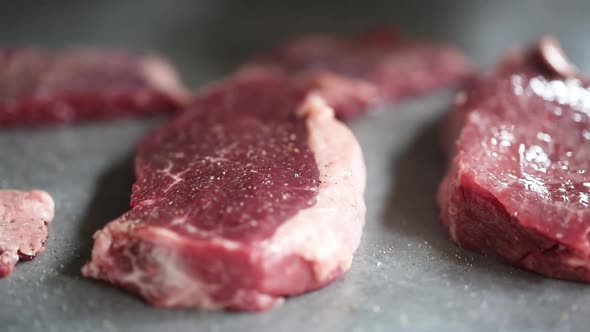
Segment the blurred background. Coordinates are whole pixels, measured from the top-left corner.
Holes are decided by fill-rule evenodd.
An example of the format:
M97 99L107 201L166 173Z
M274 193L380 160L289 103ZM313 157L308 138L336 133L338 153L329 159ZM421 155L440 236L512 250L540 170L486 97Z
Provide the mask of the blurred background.
M30 43L48 46L63 46L73 44L89 44L114 45L135 48L155 49L169 56L178 64L190 85L200 85L229 71L246 56L262 48L267 47L289 36L307 32L355 32L380 24L393 24L412 34L451 41L459 45L482 66L490 66L505 47L530 41L546 32L557 35L572 58L583 69L590 69L590 45L587 41L587 34L590 30L590 1L523 0L519 1L481 1L477 0L437 1L420 0L416 1L387 0L379 1L277 1L261 0L239 1L215 0L205 1L183 0L117 0L87 1L57 0L53 1L3 1L0 12L0 43Z

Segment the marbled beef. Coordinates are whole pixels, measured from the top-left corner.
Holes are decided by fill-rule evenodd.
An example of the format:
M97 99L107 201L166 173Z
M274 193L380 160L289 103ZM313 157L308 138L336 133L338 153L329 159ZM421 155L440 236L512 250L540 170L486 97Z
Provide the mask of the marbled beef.
M192 107L169 124L148 135L141 143L136 161L136 181L131 199L132 209L96 233L92 259L83 269L83 275L108 281L138 294L154 305L165 307L198 307L207 309L264 310L277 305L283 298L322 287L341 275L350 267L353 254L359 244L365 215L364 193L365 169L360 147L350 131L334 117L333 112L319 96L309 95L292 88L290 81L263 71L253 71L220 82L193 101Z

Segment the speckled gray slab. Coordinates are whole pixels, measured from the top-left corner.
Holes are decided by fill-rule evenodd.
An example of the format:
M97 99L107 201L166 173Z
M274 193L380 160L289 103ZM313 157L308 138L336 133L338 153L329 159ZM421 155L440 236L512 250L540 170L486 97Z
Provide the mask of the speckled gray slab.
M341 280L320 291L288 300L283 306L264 314L211 313L190 310L174 311L151 308L133 296L108 285L81 278L79 271L90 252L92 233L127 209L132 179L133 144L149 129L162 120L131 120L45 129L7 130L0 132L0 188L44 188L56 199L56 218L51 227L46 251L31 262L19 264L11 276L0 281L0 331L286 331L588 331L590 324L590 287L581 284L551 280L513 268L454 246L436 219L435 191L445 163L437 148L436 121L447 108L452 97L450 93L438 93L422 98L415 98L383 113L371 115L351 125L364 149L368 169L367 222L361 246L350 272ZM588 40L590 3L546 1L422 1L342 2L200 1L65 1L37 2L30 9L21 4L3 5L0 11L0 43L32 43L57 47L73 43L94 44L157 49L177 62L190 86L199 86L224 74L249 53L299 31L353 31L376 23L393 22L415 33L456 42L481 65L489 66L504 48L530 40L546 31L556 33L579 66L590 71L590 44Z

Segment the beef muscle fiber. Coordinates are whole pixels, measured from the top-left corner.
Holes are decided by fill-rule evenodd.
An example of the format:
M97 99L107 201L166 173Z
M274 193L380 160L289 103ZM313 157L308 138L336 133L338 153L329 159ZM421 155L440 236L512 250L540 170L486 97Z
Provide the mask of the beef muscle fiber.
M447 226L453 239L462 246L487 254L498 256L515 265L552 277L590 282L590 174L590 90L587 79L578 74L565 58L554 40L545 38L529 51L511 51L500 64L495 73L483 79L462 98L455 112L462 123L459 136L449 170L440 187L438 197L442 222Z
M365 169L360 147L350 131L337 120L321 98L313 95L307 97L292 88L289 81L264 72L254 72L223 81L195 99L190 110L146 137L140 145L136 163L136 181L131 199L132 209L96 233L92 259L82 270L85 276L106 280L138 294L154 305L166 307L198 307L207 309L266 310L281 302L282 298L322 287L344 273L350 266L353 254L359 244L365 213L363 195L365 184Z
M0 127L72 122L81 120L100 119L174 111L179 109L186 99L184 90L173 67L162 58L152 55L141 55L117 50L79 49L70 49L56 52L40 50L32 48L0 48Z

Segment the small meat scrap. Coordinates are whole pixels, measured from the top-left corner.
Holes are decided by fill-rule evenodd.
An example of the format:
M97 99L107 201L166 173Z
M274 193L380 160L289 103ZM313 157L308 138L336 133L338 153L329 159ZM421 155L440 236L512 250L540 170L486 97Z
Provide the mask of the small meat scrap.
M0 190L0 278L7 276L13 271L14 267L19 260L31 260L39 253L44 251L44 243L47 237L47 225L53 220L54 214L54 203L50 195L44 191L34 190L29 192L13 190Z
M439 189L438 200L442 222L447 227L454 241L466 248L501 258L515 265L549 277L590 282L590 150L590 81L577 71L564 54L555 39L545 37L531 49L510 51L500 63L494 73L482 79L459 99L455 112L460 120L458 135L450 168Z
M394 102L404 97L428 92L435 89L456 85L460 85L472 76L474 69L469 59L454 47L441 43L413 40L405 37L395 30L382 27L353 38L343 38L327 35L312 35L298 38L248 62L244 67L263 66L298 77L299 84L311 89L320 91L322 95L334 109L339 118L350 119L365 113L372 106L387 102Z
M284 298L317 289L330 283L348 270L360 241L365 218L365 167L360 146L349 129L334 117L334 113L320 97L294 89L290 81L265 71L251 71L220 82L198 96L190 108L168 124L145 137L140 144L135 166L137 179L131 198L132 209L96 233L91 261L82 269L85 276L104 280L138 294L152 304L163 307L193 307L214 310L227 309L253 311L267 310L281 303Z
M43 125L54 123L65 123L83 120L108 119L112 118L171 112L180 109L186 101L185 91L174 68L165 60L157 56L134 54L126 51L90 49L79 48L53 51L22 47L0 49L0 127Z

